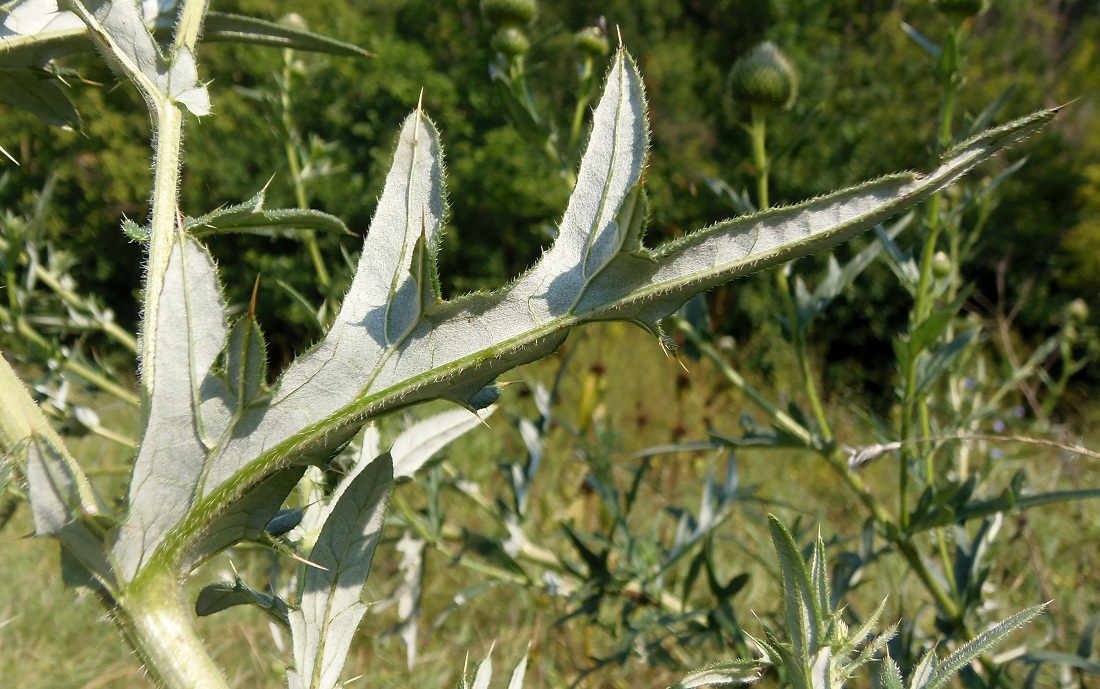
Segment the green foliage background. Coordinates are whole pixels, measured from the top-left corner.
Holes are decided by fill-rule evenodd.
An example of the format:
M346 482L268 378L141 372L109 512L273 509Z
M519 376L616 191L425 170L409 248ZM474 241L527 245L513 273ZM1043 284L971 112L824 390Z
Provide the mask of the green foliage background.
M742 114L726 95L725 74L736 57L766 38L783 47L801 74L799 98L791 110L771 119L774 198L788 203L892 170L931 162L938 107L935 61L902 30L904 21L935 41L946 33L946 20L926 2L768 2L757 0L676 3L616 0L599 4L613 41L617 30L641 64L652 106L653 146L647 182L651 200L650 236L668 239L732 213L700 177L721 177L738 190L753 180ZM292 8L315 30L364 46L379 56L367 61L296 54L305 71L294 78L292 114L303 138L324 141L334 173L308 185L311 205L342 217L357 233L367 228L399 124L423 91L426 108L443 132L449 165L451 215L440 271L448 295L500 284L536 259L570 191L558 164L520 136L507 118L499 88L489 77L491 31L474 2L320 0L302 5L266 0L215 2L213 9L277 18ZM998 121L1077 99L1055 126L1026 146L1042 166L1027 166L1008 182L972 274L966 275L990 301L1013 305L1026 282L1034 280L1017 321L1023 339L1038 340L1061 305L1081 294L1095 304L1100 275L1100 177L1095 168L1100 136L1095 117L1100 80L1095 58L1100 31L1096 2L1039 3L999 0L969 26L971 61L959 111L971 116L1015 84ZM79 255L95 255L75 271L83 288L103 295L124 323L134 327L141 252L119 232L120 217L145 218L149 191L148 125L136 96L92 56L71 61L86 79L71 88L84 119L82 131L59 135L27 115L2 107L3 143L23 164L5 167L0 207L27 208L52 173L58 178L48 215L49 233ZM248 198L271 179L268 207L295 206L277 113L243 90L271 89L284 61L279 51L246 46L208 44L202 56L217 114L190 127L181 207L192 216ZM297 241L230 236L213 242L235 304L245 304L256 273L263 277L259 307L277 365L315 336L305 312L274 282L276 277L318 302L312 271ZM831 321L817 325L815 339L827 363L825 376L839 385L878 388L892 375L885 341L904 319L904 304L884 265L870 270L864 299L837 304ZM574 101L580 55L572 44L573 32L600 20L589 4L574 0L541 5L526 65L540 105L566 129ZM774 305L771 282L756 277L712 295L720 326L740 341L775 336L767 327ZM339 249L353 256L360 245L356 238L319 238L339 282L350 274ZM1000 264L1009 278L999 295L995 275Z

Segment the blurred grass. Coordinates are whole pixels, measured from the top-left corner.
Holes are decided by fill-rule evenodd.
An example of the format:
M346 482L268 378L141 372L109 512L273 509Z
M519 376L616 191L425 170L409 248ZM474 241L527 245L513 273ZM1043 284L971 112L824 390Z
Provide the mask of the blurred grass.
M631 326L616 324L575 333L565 347L576 350L555 411L563 423L551 432L530 507L527 535L533 542L575 559L558 523L570 519L581 529L598 527L603 517L597 495L584 489L584 448L609 447L622 482L628 481L629 454L653 445L706 438L708 426L736 434L738 417L751 412L706 363L665 355L653 339ZM436 550L428 555L419 661L411 673L405 667L405 650L396 636L383 636L397 621L393 608L365 618L344 676L364 675L347 686L456 686L468 653L470 670L492 646L498 685L530 643L528 688L567 686L590 657L611 654L616 641L581 617L559 625L568 608L566 601L502 583L447 617L425 640L424 629L453 601L455 594L485 579ZM0 674L6 687L47 688L140 687L146 680L94 597L63 590L57 571L57 545L21 536L32 531L25 504L2 534L0 609ZM1081 502L1007 516L992 556L990 620L1052 598L1052 610L1018 636L1046 649L1073 652L1088 617L1100 610L1100 554L1100 502ZM763 503L749 503L722 528L716 545L723 558L722 579L743 571L751 573L750 585L734 600L738 616L755 633L753 610L763 615L778 610L778 586L764 519L771 510L789 525L799 518L803 528L821 528L825 539L857 537L864 518L859 505L821 461L806 453L742 449L738 454L741 486L756 485ZM270 624L260 612L237 608L200 621L200 629L237 687L283 686L281 670L288 656L273 640ZM702 478L713 468L720 472L726 458L714 453L681 453L656 457L631 522L640 534L650 530L671 540L677 522L661 512L675 505L697 509ZM496 465L523 455L523 444L508 422L509 415L535 412L523 385L506 386L501 410L488 422L491 428L474 431L445 451L449 462L490 496L505 495L505 482ZM1098 462L1031 445L986 445L984 453L1001 450L1000 458L987 463L993 486L1005 485L1017 469L1027 469L1034 490L1100 486ZM889 593L888 622L904 616L930 626L933 618L918 582L892 557L875 565L852 599L853 610L862 614ZM119 447L93 436L73 441L73 448L106 496L122 495L129 458ZM635 662L604 668L581 682L582 687L663 687L675 680L678 673ZM224 555L205 565L187 586L193 594L205 582L230 576L229 560L249 582L264 582L270 555L256 550ZM838 437L851 446L872 441L851 409L866 404L841 389L827 391ZM754 351L752 340L734 353L735 358L768 357L774 365L764 388L797 399L796 369L782 351ZM380 546L365 598L378 601L393 591L398 561L391 542ZM491 528L469 501L447 495L448 522L475 530ZM508 374L505 380L551 382L566 350L548 359ZM578 436L571 431L584 400L586 376L600 391L593 428ZM894 496L895 468L885 457L865 469L868 481L883 496ZM125 432L133 421L120 408L103 414L104 424ZM397 493L414 506L422 503L422 491L415 482L398 486ZM678 591L681 569L668 580L668 590ZM700 655L682 659L699 664L717 659ZM932 553L930 536L921 546Z

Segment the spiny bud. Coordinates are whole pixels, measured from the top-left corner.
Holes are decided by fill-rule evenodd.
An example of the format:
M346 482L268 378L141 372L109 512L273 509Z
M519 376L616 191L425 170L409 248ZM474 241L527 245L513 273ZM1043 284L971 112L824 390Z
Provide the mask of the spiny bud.
M737 100L748 104L767 108L788 107L794 102L797 88L797 76L787 57L771 42L764 42L736 61L729 74L729 87L733 97Z
M486 19L491 25L499 27L520 26L531 22L537 14L537 0L481 0L480 5L481 10Z
M608 40L604 32L598 26L591 26L577 32L574 37L574 44L586 57L590 57L594 59L605 56L609 51L609 45Z
M944 278L951 274L952 268L952 263L950 258L944 251L937 251L933 257L932 270L934 277L939 278Z
M499 28L493 36L490 43L491 47L496 51L504 55L510 59L522 54L526 53L530 46L529 41L523 31L513 26Z
M988 5L988 0L932 0L933 6L939 11L947 16L960 21L984 12Z

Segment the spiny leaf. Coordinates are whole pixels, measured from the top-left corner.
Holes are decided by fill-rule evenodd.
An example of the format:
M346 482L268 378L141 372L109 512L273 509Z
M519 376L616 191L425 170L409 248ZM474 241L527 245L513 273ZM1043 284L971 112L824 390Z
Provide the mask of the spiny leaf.
M770 664L762 660L735 660L718 662L698 669L688 674L669 687L669 689L694 689L698 687L714 685L740 685L754 683L760 679L763 671Z
M63 83L57 76L46 70L23 68L0 68L0 101L28 111L51 125L79 129L80 119L75 107L64 90Z
M248 43L277 47L324 53L349 57L374 57L372 53L357 46L293 26L271 22L259 18L213 11L207 14L203 29L203 42L225 42Z
M880 675L883 689L904 689L901 674L896 662L892 658L888 657L883 660L882 670Z
M504 371L549 354L576 324L604 320L630 320L656 330L656 322L696 293L749 272L837 243L929 197L996 151L1036 130L1055 115L1051 110L1017 121L969 142L927 176L911 173L891 176L792 207L773 209L713 226L653 251L630 250L630 232L621 232L622 207L642 177L645 155L644 99L637 73L625 52L617 56L600 103L578 185L555 244L532 269L499 291L439 303L434 266L444 199L442 157L435 130L417 110L406 122L353 284L326 339L292 364L274 392L272 404L246 410L234 423L250 433L227 433L214 450L203 495L214 505L305 455L323 456L371 418L395 408L441 397L464 403ZM431 280L413 279L412 260L430 256ZM178 542L185 548L191 537L181 532Z
M200 117L210 111L209 96L205 85L199 82L194 56L189 49L178 50L168 59L161 53L139 5L135 0L91 0L86 3L81 0L63 0L57 4L60 8L70 10L84 22L94 42L111 65L135 83L152 108L159 109L165 102L178 103Z
M246 202L217 210L197 218L185 219L185 229L196 238L203 238L217 234L234 232L267 235L279 235L294 230L311 230L341 234L351 234L344 223L339 218L320 211L309 209L265 209L266 196L266 189L258 192Z
M360 600L376 546L380 537L392 480L392 466L389 456L385 454L368 464L361 465L339 485L333 497L333 508L309 556L310 561L324 568L308 567L301 579L300 606L290 612L295 667L287 672L291 688L328 689L336 688L355 631L367 608Z
M72 12L57 12L58 3L54 0L22 0L6 5L7 13L0 22L0 65L19 67L40 67L52 59L73 53L95 50L88 28ZM214 11L209 11L203 25L203 41L247 43L354 57L369 57L374 55L360 47L302 29L257 18ZM153 29L158 40L165 43L171 41L170 24L175 7L168 7L168 14L144 14L145 24ZM154 12L165 9L152 5Z
M425 309L439 300L435 261L445 207L442 154L435 128L418 110L407 118L400 135L394 161L367 237L357 272L340 311L324 340L293 363L283 376L272 406L246 415L246 422L259 426L254 433L228 440L214 459L207 490L215 488L255 456L266 443L283 440L297 429L348 404L377 377L379 369L394 358L395 350L408 340L412 329L421 322ZM428 263L428 279L414 280L411 269L417 243L423 239L422 259ZM422 360L431 353L414 349L414 357Z
M266 343L262 332L255 318L249 315L240 319L230 330L226 355L226 375L230 393L235 402L236 409L241 410L258 399L265 393L266 372Z
M821 627L820 620L821 614L811 586L810 574L798 548L790 533L774 515L769 515L769 528L779 561L783 579L784 607L788 633L791 639L791 646L796 657L806 660L818 649L818 634Z
M910 689L940 689L948 683L956 673L975 659L988 651L1005 639L1008 635L1022 627L1044 611L1046 603L1019 612L982 633L938 663L935 670L926 682L919 685L914 681Z
M248 541L260 543L267 543L267 526L277 513L307 468L300 465L277 472L238 499L228 510L209 526L203 539L183 565L183 571L187 572L211 557L234 544Z
M209 372L226 342L225 312L215 267L209 253L192 239L182 237L172 248L161 293L156 325L155 372L146 428L133 471L129 496L130 514L113 549L124 580L129 580L150 556L166 535L188 512L200 487L206 463L207 443L217 440L221 428L204 429L204 415L218 427L227 421L226 409L210 415L200 413L204 389L218 383ZM214 412L210 404L201 411ZM214 405L216 398L206 397Z

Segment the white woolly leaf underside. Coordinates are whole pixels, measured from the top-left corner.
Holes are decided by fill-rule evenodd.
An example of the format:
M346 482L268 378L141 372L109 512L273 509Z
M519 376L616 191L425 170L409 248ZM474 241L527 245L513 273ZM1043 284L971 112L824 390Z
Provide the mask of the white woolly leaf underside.
M656 332L658 322L694 295L753 271L831 246L923 200L996 151L1036 130L1055 115L1049 110L983 134L955 148L933 173L893 175L803 203L720 223L652 251L642 247L639 197L649 141L642 79L628 54L620 49L609 72L574 191L553 244L532 268L501 290L441 301L435 263L446 209L443 156L436 129L418 109L406 119L352 285L325 339L292 363L272 393L247 401L232 393L217 362L226 340L225 310L216 273L207 251L192 238L179 238L173 251L158 312L155 372L148 424L133 475L130 518L120 529L114 552L128 581L165 541L188 550L202 549L195 537L231 502L274 472L295 462L309 461L348 438L363 422L397 407L441 397L463 404L500 373L551 353L574 325L601 320L629 320Z

